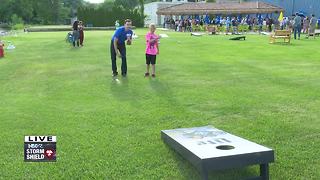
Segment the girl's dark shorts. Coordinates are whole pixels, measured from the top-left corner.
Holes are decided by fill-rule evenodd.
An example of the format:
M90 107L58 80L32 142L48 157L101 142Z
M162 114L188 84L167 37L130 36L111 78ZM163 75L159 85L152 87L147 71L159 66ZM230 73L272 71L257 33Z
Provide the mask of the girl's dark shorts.
M152 65L156 64L156 55L154 55L146 54L146 64L149 64L147 65L152 64Z

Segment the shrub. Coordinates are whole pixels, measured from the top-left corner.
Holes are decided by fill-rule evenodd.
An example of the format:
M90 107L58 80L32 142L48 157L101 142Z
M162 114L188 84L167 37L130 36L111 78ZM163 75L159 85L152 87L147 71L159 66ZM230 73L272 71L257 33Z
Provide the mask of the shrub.
M88 24L92 25L96 27L101 26L114 26L116 20L119 20L121 25L123 24L124 20L129 18L133 21L133 25L139 27L143 27L144 25L144 15L141 15L138 9L131 10L125 9L121 7L113 7L112 9L100 8L95 9L95 8L86 7L84 8L79 8L78 11L78 18L86 24Z
M15 30L19 30L24 29L24 24L16 24L12 26L12 29Z
M15 30L23 29L24 27L24 23L22 18L15 14L13 14L11 18L11 22L12 24L11 28Z
M18 16L15 14L13 14L11 18L11 23L14 25L19 24L23 24L24 23L22 18Z

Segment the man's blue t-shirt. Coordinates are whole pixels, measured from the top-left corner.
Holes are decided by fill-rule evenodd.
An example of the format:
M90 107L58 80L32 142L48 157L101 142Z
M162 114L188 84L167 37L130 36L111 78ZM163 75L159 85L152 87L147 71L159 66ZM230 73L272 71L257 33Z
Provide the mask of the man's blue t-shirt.
M132 30L125 31L125 27L123 26L121 27L115 31L115 33L112 38L112 43L115 37L118 39L118 43L120 44L124 44L128 37L130 37L131 40L133 34Z

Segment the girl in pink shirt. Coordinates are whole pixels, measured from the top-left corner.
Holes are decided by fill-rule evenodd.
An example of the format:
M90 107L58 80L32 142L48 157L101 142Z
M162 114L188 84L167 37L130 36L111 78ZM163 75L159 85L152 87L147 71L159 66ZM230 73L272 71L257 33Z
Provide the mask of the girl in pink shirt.
M155 34L155 30L156 30L155 24L150 24L149 28L149 32L147 33L145 37L146 39L146 70L145 77L147 77L150 75L149 71L150 67L150 63L152 66L152 77L155 77L155 69L156 59L156 55L159 54L159 49L158 40L161 38Z

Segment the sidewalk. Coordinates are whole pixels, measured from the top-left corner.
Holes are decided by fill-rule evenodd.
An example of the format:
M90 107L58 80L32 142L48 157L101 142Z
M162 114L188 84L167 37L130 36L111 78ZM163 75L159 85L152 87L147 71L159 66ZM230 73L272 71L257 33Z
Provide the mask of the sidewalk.
M2 36L6 35L6 34L8 31L4 29L0 28L0 36Z

